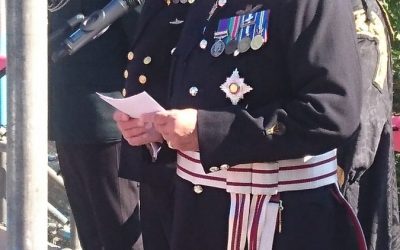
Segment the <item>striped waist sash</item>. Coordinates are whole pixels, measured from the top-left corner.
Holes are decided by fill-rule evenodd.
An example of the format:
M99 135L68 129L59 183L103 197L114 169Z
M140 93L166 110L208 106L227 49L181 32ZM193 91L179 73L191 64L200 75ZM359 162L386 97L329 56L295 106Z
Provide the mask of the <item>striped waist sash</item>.
M224 189L231 194L231 201L229 217L229 234L227 246L227 250L241 250L245 249L246 241L249 250L268 250L272 249L273 238L279 209L279 203L272 201L274 196L280 192L298 190L313 189L338 182L336 172L337 167L336 158L336 149L326 153L319 155L267 163L253 163L236 165L229 168L206 174L200 161L200 154L197 152L186 151L182 152L178 151L177 164L177 174L182 178L196 185L202 185Z

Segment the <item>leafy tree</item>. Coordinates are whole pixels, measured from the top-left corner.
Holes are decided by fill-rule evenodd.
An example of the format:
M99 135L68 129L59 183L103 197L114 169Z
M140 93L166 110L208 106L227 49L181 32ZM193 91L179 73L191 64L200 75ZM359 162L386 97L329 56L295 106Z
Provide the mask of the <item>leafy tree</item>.
M392 26L394 33L394 38L392 44L392 54L394 65L393 64L394 74L394 102L393 109L395 113L400 113L400 0L385 0L384 4L386 8L389 15Z
M394 76L394 96L393 111L399 114L400 110L400 0L385 0L385 6L389 15L394 33L394 40L392 44L392 49ZM398 152L396 155L396 162L397 174L398 186L400 186L400 155Z

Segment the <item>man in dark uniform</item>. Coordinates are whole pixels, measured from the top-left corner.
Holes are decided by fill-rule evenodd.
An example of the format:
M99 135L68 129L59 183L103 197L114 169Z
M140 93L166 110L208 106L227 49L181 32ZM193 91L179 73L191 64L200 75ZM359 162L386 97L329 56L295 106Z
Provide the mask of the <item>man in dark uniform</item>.
M379 0L352 0L354 12L362 72L362 107L360 115L361 123L355 133L338 152L338 164L344 171L342 183L342 190L345 196L357 214L365 235L368 249L381 250L391 250L400 249L400 230L397 188L394 156L392 142L391 124L393 83L390 53L391 51L389 34L390 25Z
M190 3L171 2L160 0L146 0L142 9L137 29L137 34L131 50L127 55L128 63L125 73L126 83L126 95L130 96L145 91L155 98L160 104L166 107L168 84L168 78L171 61L171 51L176 44L184 22L184 15ZM173 201L174 179L176 168L175 162L176 154L164 144L154 145L159 151L157 157L153 156L151 146L129 145L130 137L126 135L122 142L120 169L120 177L126 178L140 182L140 212L144 250L169 250L173 207ZM117 111L114 115L115 120L119 122L122 127L141 122ZM164 163L173 161L170 165Z
M129 36L134 32L132 28L124 30L123 20L118 20L101 36L74 54L56 63L50 63L49 88L49 109L50 139L55 140L59 159L60 167L71 208L76 222L78 233L82 248L86 250L130 250L140 235L140 228L137 205L138 201L137 183L123 179L118 178L118 169L120 142L120 134L112 119L112 109L97 96L95 92L101 92L116 97L121 96L121 91L123 87L123 71L125 63L125 56L128 50L131 40ZM50 9L50 33L54 32L65 25L67 20L80 12L86 16L99 9L103 8L110 0L70 0L62 9ZM138 14L133 11L126 17L127 27L132 27ZM53 51L58 50L57 43L52 46ZM142 249L139 245L137 249Z
M173 55L169 92L169 107L174 109L143 116L143 122L152 122L169 146L177 150L177 174L172 241L172 250L270 249L287 250L310 250L365 249L365 242L354 215L338 192L336 186L336 148L355 131L359 123L361 96L360 70L350 2L345 0L257 0L243 1L206 0L194 2L190 7L181 36ZM150 134L131 139L132 144L148 143ZM130 130L125 128L124 135Z

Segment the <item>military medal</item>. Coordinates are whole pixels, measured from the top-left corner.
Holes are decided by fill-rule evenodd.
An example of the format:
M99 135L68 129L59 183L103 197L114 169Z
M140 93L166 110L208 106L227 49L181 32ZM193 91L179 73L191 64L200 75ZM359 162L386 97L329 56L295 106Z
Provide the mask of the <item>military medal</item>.
M232 17L228 20L230 21L229 28L229 32L230 36L228 38L227 45L226 43L225 49L225 53L228 55L233 54L234 52L237 48L238 44L237 39L237 35L239 27L240 19L242 17L238 16L234 16L236 17Z
M257 50L262 47L263 43L264 43L264 39L263 39L262 35L256 35L251 41L250 46L253 50Z
M268 24L268 19L266 19L265 16L268 18L269 11L262 11L257 13L256 14L256 23L258 27L257 28L257 33L253 38L250 45L253 50L257 50L261 48L263 44L267 41L267 35L266 31Z
M220 84L220 89L225 93L227 98L230 99L231 103L235 105L241 100L239 99L243 99L244 95L245 94L251 91L253 88L248 85L244 82L244 78L240 78L239 72L236 68L230 77L227 77L225 82L221 85Z
M238 49L239 53L243 53L247 51L250 47L251 39L248 37L246 37L241 39L238 45Z
M252 26L253 28L255 23L253 19L255 18L251 12L248 16L243 17L243 20L241 26L241 38L238 45L238 51L241 53L247 52L250 47L251 40L250 35L251 37L250 30L250 29Z
M223 52L225 48L225 45L223 41L221 40L217 40L212 46L210 51L212 56L215 57L216 57L220 56Z
M218 25L218 29L214 34L214 39L217 39L212 46L210 51L212 56L214 57L218 57L219 56L223 53L225 48L225 44L222 39L226 38L228 35L228 31L229 19L223 19L219 21Z
M177 4L181 1L177 0L173 0L171 1L175 4Z
M189 4L193 4L195 1L196 0L188 0Z
M237 48L238 44L237 40L232 40L228 42L225 47L225 53L228 55L230 55L234 53L234 52Z
M187 3L188 0L180 0L180 3L184 4Z

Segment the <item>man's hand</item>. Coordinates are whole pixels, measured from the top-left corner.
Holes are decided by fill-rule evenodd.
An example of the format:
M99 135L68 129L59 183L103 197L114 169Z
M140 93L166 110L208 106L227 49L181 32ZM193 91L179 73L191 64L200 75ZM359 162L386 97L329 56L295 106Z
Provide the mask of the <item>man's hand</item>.
M123 136L128 142L130 145L135 146L143 145L154 142L162 142L163 140L161 134L156 131L151 123L145 123L142 119L138 118L131 118L126 114L120 111L115 111L113 117L116 122L119 129Z
M172 148L183 151L199 151L197 130L196 126L197 122L197 110L191 109L185 109L183 110L169 110L155 113L151 114L146 114L142 116L143 122L152 122L155 128L162 136L167 142L170 148Z

